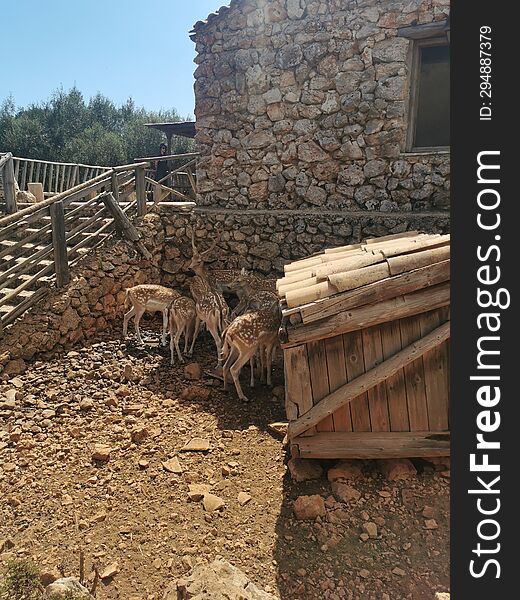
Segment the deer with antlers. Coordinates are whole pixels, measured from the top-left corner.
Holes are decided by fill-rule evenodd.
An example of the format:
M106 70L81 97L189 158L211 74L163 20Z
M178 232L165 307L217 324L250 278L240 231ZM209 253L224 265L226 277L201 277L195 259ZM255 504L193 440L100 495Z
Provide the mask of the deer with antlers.
M223 334L223 341L222 358L225 362L223 367L224 389L227 389L228 372L230 373L235 385L236 390L240 399L245 402L250 401L243 392L240 384L239 377L242 367L259 352L265 356L265 364L267 371L267 383L271 386L271 367L273 350L278 341L278 331L280 323L280 311L277 297L273 295L270 302L267 298L265 304L262 303L262 308L239 316L227 327Z
M131 303L131 309L125 313L123 323L123 338L126 338L128 325L130 319L135 316L134 322L138 343L143 344L139 328L140 321L145 312L162 312L163 318L163 327L161 339L162 346L166 344L166 338L168 325L169 307L173 300L179 297L180 293L175 290L160 285L150 284L142 284L126 289L125 306L129 299Z
M217 348L217 367L221 367L221 334L224 328L228 324L229 308L225 300L212 279L209 275L205 265L205 258L213 251L219 238L215 239L208 250L200 252L195 243L195 234L193 230L191 239L193 254L188 268L196 273L190 284L190 290L195 302L196 309L195 330L190 351L192 352L195 340L198 335L200 325L203 321L214 340Z
M193 334L193 345L195 341L196 325L196 304L192 299L180 295L178 298L174 299L169 308L170 355L172 367L174 363L174 349L176 350L179 362L184 363L184 359L181 354L179 344L181 336L184 335L184 355L192 355L188 351L189 336Z

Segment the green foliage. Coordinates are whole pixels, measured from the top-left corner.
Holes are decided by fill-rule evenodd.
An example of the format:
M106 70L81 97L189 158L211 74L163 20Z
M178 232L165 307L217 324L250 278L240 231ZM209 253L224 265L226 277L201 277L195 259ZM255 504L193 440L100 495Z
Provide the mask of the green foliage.
M67 92L62 89L56 90L48 101L17 109L12 98L7 98L0 106L0 151L9 151L20 157L62 162L77 162L96 165L113 166L132 162L134 158L157 155L160 143L165 142L165 136L159 131L145 127L144 123L159 122L174 122L183 120L175 110L155 112L136 107L131 99L117 107L111 100L98 93L87 102L79 90L74 87ZM172 153L181 153L193 150L193 141L185 138L173 138Z
M29 560L18 560L9 562L4 579L0 584L0 600L39 600L43 591L39 577L39 571L36 565Z

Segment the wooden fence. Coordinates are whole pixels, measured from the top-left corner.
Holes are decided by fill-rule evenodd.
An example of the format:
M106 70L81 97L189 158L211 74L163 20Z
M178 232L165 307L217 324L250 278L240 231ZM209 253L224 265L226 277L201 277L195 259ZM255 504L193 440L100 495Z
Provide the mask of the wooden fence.
M111 169L109 167L71 163L62 163L24 158L12 157L13 163L12 165L15 177L21 190L27 190L28 183L41 183L43 188L44 194L48 195L60 193L74 186L87 181Z
M134 241L145 255L146 250L139 241L139 235L128 217L137 215L142 217L156 201L164 201L164 194L177 196L181 201L167 203L177 210L195 205L190 198L147 177L146 171L150 166L148 160L132 164L120 166L103 171L95 176L41 202L18 209L15 198L9 214L0 219L0 322L2 327L8 325L45 295L52 284L61 287L68 283L70 268L87 253L98 246L116 231ZM3 171L4 192L10 188L11 175L14 175L14 159L5 154L0 160L0 171ZM9 212L10 197L6 194L6 204ZM147 182L153 190L147 194Z

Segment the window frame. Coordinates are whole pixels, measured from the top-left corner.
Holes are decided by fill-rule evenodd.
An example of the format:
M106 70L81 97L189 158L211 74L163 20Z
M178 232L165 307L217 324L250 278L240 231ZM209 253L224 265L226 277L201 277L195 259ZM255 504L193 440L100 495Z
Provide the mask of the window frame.
M405 143L405 153L445 153L450 151L450 145L438 146L418 146L414 145L415 140L417 116L420 78L421 52L422 48L441 45L450 45L450 38L449 21L436 24L435 30L430 23L429 26L418 26L399 29L399 35L409 38L411 43L411 54L409 74L409 90L407 126L407 131Z

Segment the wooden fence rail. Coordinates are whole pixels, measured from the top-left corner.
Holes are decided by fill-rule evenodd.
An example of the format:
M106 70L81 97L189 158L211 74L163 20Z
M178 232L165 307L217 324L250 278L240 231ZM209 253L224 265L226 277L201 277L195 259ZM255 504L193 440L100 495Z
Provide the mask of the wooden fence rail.
M0 218L0 329L10 324L19 316L43 297L50 286L63 287L69 282L71 266L117 231L135 243L143 254L148 252L140 242L137 231L130 221L131 216L143 216L158 197L157 189L163 194L165 186L146 177L146 170L150 165L147 160L102 171L87 181L80 182L42 201L17 210L15 201L14 211ZM14 173L14 157L4 154L0 159L0 169L4 186L9 177L5 173L11 166ZM194 206L192 200L178 193L183 201L167 203L176 210ZM148 184L153 191L148 195L146 188Z

